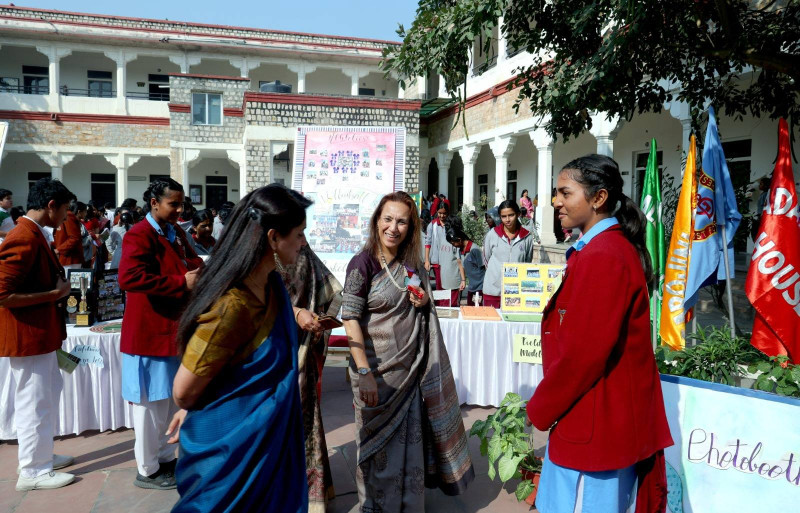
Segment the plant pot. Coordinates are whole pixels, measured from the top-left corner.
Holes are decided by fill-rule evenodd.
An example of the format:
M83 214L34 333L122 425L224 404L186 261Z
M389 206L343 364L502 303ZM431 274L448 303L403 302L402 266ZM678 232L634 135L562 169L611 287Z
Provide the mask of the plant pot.
M532 493L525 499L526 504L533 506L537 495L541 472L535 472L523 469L521 469L522 479L526 480L530 480L534 485L534 489Z

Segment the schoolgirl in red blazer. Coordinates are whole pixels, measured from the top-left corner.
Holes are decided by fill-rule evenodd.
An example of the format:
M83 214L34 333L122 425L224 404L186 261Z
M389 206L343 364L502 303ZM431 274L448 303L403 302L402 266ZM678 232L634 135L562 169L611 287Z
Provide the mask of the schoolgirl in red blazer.
M196 254L182 229L176 224L183 209L184 195L182 186L171 179L153 181L145 192L144 199L150 210L144 220L132 226L123 239L119 275L120 287L128 293L123 321L120 348L122 353L122 397L133 405L133 421L136 439L134 449L138 473L133 485L148 489L175 489L175 473L174 447L167 444L166 432L170 419L178 409L172 399L172 382L179 365L176 337L177 325L190 291L198 279L198 269L203 262Z
M527 406L528 418L537 429L551 431L536 505L542 513L572 511L585 496L602 497L601 504L592 499L597 511L620 513L627 510L637 478L636 513L663 512L666 506L666 472L662 449L672 445L650 334L648 284L653 279L652 267L644 242L645 218L633 201L622 193L623 182L617 164L607 156L591 155L569 162L558 176L558 194L555 205L564 228L579 228L584 236L567 253L567 268L562 285L546 307L542 324L543 378ZM554 493L556 488L578 490L578 479L583 480L583 497Z

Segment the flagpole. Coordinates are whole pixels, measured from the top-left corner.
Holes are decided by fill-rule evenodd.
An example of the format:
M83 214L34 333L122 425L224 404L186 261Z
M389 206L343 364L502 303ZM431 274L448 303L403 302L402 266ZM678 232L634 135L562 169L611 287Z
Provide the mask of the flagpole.
M724 246L723 253L724 262L726 274L726 293L728 301L728 310L730 323L731 335L732 339L736 339L735 330L735 323L734 319L732 297L730 264L728 252L726 230L725 222L720 223L721 229L722 241Z

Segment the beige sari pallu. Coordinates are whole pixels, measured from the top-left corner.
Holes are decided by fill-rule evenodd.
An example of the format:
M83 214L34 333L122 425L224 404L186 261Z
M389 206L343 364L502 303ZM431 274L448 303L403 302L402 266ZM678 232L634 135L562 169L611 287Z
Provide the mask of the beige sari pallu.
M343 319L358 320L365 340L365 353L378 385L378 406L366 407L358 392L358 376L352 363L350 371L356 412L358 459L357 482L361 512L398 512L424 511L424 487L438 487L447 495L457 495L463 492L474 475L451 368L437 318L430 302L423 308L412 307L406 290L400 290L397 285L403 285L407 272L403 265L393 262L388 266L395 284L372 256L362 252L350 262L343 298ZM431 288L423 272L423 285L430 298Z

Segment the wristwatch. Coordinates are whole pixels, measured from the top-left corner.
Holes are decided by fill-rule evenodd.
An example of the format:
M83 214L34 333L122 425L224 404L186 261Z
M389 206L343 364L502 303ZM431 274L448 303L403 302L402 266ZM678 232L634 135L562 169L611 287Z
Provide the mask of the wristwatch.
M358 374L364 376L370 373L372 371L368 368L358 368L357 370Z

